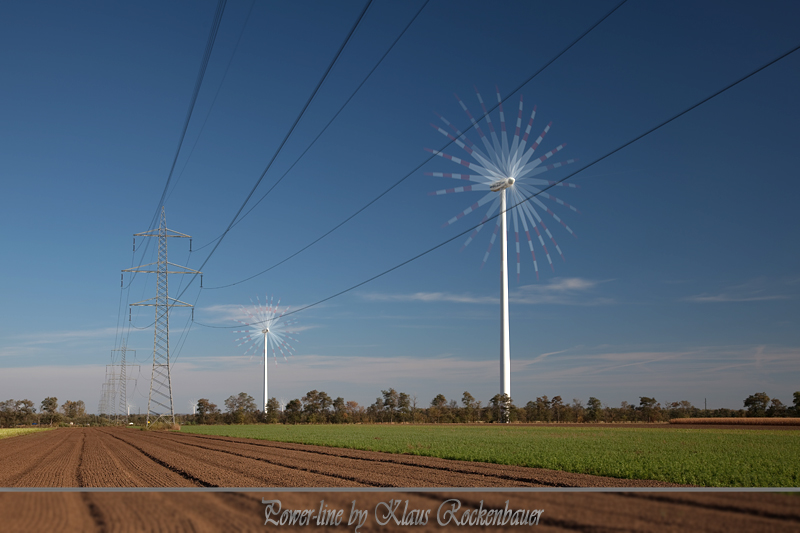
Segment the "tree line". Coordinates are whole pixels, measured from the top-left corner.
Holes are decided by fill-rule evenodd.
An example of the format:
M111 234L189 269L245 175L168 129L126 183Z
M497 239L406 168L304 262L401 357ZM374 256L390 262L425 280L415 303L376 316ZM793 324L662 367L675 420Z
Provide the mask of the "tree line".
M287 424L398 423L443 423L542 422L575 423L606 422L663 422L673 418L732 417L800 417L800 391L794 393L793 405L787 406L775 398L771 399L764 393L757 393L744 400L744 409L735 410L724 408L708 410L695 407L688 401L669 402L662 406L654 397L640 397L638 406L624 401L617 407L609 407L593 396L585 404L578 398L567 404L560 395L552 398L541 396L518 407L508 396L497 394L484 405L465 390L459 402L438 393L428 405L421 405L415 397L391 388L383 391L374 403L366 407L339 397L333 399L323 391L312 390L301 398L292 400L283 406L273 397L267 402L266 413L259 409L253 397L243 392L226 400L224 412L208 399L199 399L196 408L196 415L186 418L185 422L200 424L282 423Z
M84 425L88 423L92 415L87 415L83 400L73 401L68 400L59 407L57 397L47 397L40 403L40 409L38 413L34 403L28 399L20 400L10 399L0 403L0 427L8 428L23 425L46 425L50 426L75 424Z
M574 423L607 422L663 422L673 418L734 417L800 417L800 391L793 393L793 403L788 405L761 392L748 396L739 410L723 408L708 410L696 407L686 400L662 404L650 397L639 397L638 405L623 401L619 407L609 407L593 396L585 403L578 399L566 403L560 395L552 398L542 396L517 407L511 398L497 393L485 405L465 390L459 402L438 393L428 404L423 404L414 396L390 388L382 391L374 403L366 407L340 397L332 398L324 391L312 390L302 397L281 405L275 397L268 400L266 414L251 396L244 392L224 400L224 411L207 399L200 399L196 405L196 414L180 416L181 423L202 424L282 423L289 424L404 423L488 423L504 421L526 423L539 422ZM115 422L109 415L87 415L84 401L67 401L59 406L57 397L47 397L42 401L38 413L33 401L10 399L0 403L0 427L13 427L27 425L107 425ZM143 424L144 415L132 415L129 420Z

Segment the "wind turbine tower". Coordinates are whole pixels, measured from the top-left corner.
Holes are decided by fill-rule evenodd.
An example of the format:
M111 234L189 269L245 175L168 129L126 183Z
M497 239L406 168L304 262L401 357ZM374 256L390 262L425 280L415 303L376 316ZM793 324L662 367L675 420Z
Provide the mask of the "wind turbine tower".
M535 155L552 124L548 124L531 145L529 139L536 112L536 105L531 111L527 126L523 128L523 99L521 95L518 103L516 122L513 128L507 128L503 100L496 86L500 131L496 130L482 97L476 86L475 92L484 115L476 121L464 101L455 96L480 138L481 146L473 142L449 121L440 115L443 126L430 124L441 134L451 140L447 145L465 152L467 159L441 151L425 148L429 152L459 165L461 172L426 172L428 176L458 179L462 185L431 192L435 196L469 192L483 191L483 197L447 221L443 226L449 226L482 206L489 204L487 213L465 242L464 247L470 244L491 217L497 219L482 265L486 264L490 252L499 232L501 247L501 319L500 376L501 394L510 398L509 306L508 302L507 195L510 195L512 220L515 239L517 281L520 281L521 263L520 232L526 237L537 280L539 276L539 267L534 249L534 240L538 241L550 267L554 271L552 259L544 239L545 236L551 240L554 248L563 259L563 254L546 224L543 215L547 215L560 224L574 237L574 231L541 200L546 199L577 213L578 209L546 191L552 187L577 188L575 184L558 182L537 177L543 173L574 163L576 158L554 163L549 160L567 145L562 143L541 156ZM489 130L488 135L482 130L480 123L484 121ZM462 173L465 168L473 172L469 174Z

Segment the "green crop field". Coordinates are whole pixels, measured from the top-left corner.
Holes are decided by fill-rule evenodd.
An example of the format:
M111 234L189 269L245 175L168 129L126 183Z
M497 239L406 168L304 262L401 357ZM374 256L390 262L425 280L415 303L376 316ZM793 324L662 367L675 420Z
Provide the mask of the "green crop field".
M8 437L12 437L26 434L35 432L44 431L48 430L53 428L0 428L0 439Z
M621 478L658 480L682 484L715 487L800 487L800 431L654 428L547 426L424 426L402 425L231 425L227 426L184 426L180 431L188 433L262 439L396 453L415 454L442 458L525 466Z

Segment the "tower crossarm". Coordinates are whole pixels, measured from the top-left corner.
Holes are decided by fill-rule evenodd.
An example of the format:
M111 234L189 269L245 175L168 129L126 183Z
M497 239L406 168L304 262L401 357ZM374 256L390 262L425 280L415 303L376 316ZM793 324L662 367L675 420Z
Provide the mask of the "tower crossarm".
M166 228L156 228L158 229L151 230L144 232L134 234L134 237L138 236L153 237L157 237L161 236L161 232L165 232L165 237L190 238L192 236L185 234Z
M149 299L134 303L128 304L131 306L155 306L162 305L158 297L154 297ZM166 299L168 307L193 307L193 305L176 299L175 298L167 297Z
M202 272L169 262L165 263L170 266L181 269L182 270L165 270L167 271L158 270L158 263L151 263L127 269L123 269L122 272L156 273L177 274L202 274ZM147 269L147 267L153 267L155 264L156 270Z

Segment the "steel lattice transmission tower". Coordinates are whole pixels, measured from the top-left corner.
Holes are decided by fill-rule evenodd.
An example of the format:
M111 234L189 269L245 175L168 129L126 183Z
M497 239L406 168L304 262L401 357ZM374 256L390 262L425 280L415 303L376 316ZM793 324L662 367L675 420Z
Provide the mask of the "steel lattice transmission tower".
M127 365L126 358L128 353L132 353L135 361L136 354L136 350L127 350L127 346L124 342L119 350L112 350L112 363L114 360L114 352L120 352L121 356L119 365L112 366L119 366L119 383L116 390L118 399L117 408L115 412L118 418L122 418L127 423L129 406L127 398L127 380L136 380L136 377L128 377L127 372L128 368L135 368L138 373L139 365Z
M166 227L165 209L162 205L159 229L134 234L134 243L137 236L158 237L158 263L152 263L125 270L123 272L157 273L157 294L154 298L131 304L131 306L155 306L155 312L153 362L148 406L147 423L151 423L151 416L155 416L155 420L168 416L174 425L175 421L170 371L169 340L169 312L172 307L194 307L191 305L168 296L168 274L201 274L197 271L167 261L167 239L171 237L192 238L188 235L171 230Z
M98 405L98 415L104 415L109 418L115 414L116 384L117 377L112 365L106 365L105 381L102 385L101 392L101 398Z
M118 405L120 414L125 417L125 421L127 422L127 390L126 383L127 379L126 372L126 357L127 347L124 342L121 347L120 371L119 384L119 390Z

